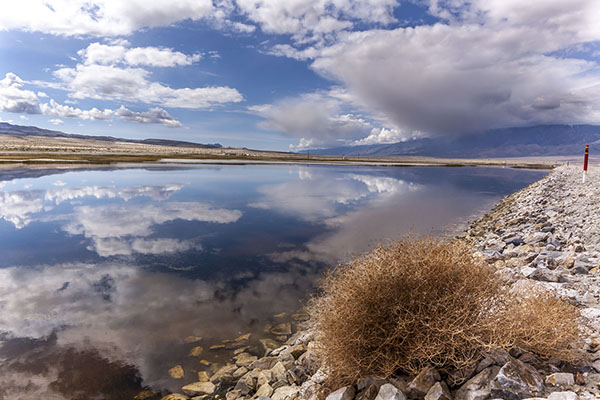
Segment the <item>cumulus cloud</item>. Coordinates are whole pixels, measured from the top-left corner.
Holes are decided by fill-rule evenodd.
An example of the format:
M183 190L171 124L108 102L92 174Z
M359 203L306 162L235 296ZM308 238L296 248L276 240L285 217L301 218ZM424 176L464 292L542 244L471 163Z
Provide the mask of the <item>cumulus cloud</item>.
M389 24L395 21L393 10L397 4L396 0L300 0L292 2L273 0L237 0L238 8L251 20L259 24L264 32L271 33L292 35L293 39L298 42L315 41L320 42L333 38L336 32L352 28L357 20L363 23Z
M84 120L109 120L114 117L123 120L140 123L161 124L170 127L181 127L182 123L176 119L163 109L156 107L144 112L137 112L130 110L123 106L115 110L108 109L100 110L96 108L86 110L66 105L62 105L51 99L49 103L44 103L40 105L41 112L46 115L50 115L71 118L76 118ZM59 121L63 124L62 120L57 119L49 121Z
M79 51L78 55L82 57L84 64L96 64L109 65L121 63L131 66L141 66L164 67L185 66L201 60L201 54L187 55L169 48L145 47L128 48L125 43L113 44L115 45L93 42L86 48Z
M91 3L87 0L54 0L50 2L42 2L31 0L25 0L7 7L0 16L0 30L18 29L63 35L83 35L110 36L127 35L145 27L167 26L182 20L204 21L216 28L241 33L252 33L255 29L254 24L258 24L264 32L292 35L295 41L321 41L331 38L334 33L351 28L358 23L367 23L385 25L396 21L392 13L397 5L397 0L297 0L293 2L286 2L275 0L221 0L217 1L205 0L157 0L150 4L141 0L133 0L125 2L117 0L95 0ZM239 16L245 17L247 21L239 21Z
M218 11L211 0L176 0L147 2L142 0L133 0L125 2L118 0L95 0L91 2L87 0L55 0L48 2L42 2L35 0L26 0L13 3L10 7L6 7L0 15L0 30L19 29L62 35L85 35L108 36L127 35L141 28L146 27L166 26L178 21L187 19L198 20L216 18Z
M292 147L296 149L302 149L329 146L356 144L368 138L369 143L389 143L405 139L409 134L394 127L387 127L388 123L382 117L364 110L364 106L359 100L348 94L344 89L334 88L330 90L306 93L297 97L284 99L276 103L249 107L251 111L265 119L258 125L264 128L284 133L299 140L298 145Z
M39 114L40 112L38 105L39 101L37 95L32 91L23 89L24 83L22 79L13 73L10 72L5 74L5 76L0 82L0 111L4 111L16 113Z
M158 123L170 127L181 127L182 123L174 118L165 110L157 107L153 108L146 112L134 112L122 106L120 108L114 111L114 115L119 119L141 123Z
M368 136L364 138L357 140L352 143L354 145L367 145L376 144L391 143L395 143L407 140L407 136L406 132L403 132L396 128L388 128L382 127L380 128L373 128Z
M85 120L107 120L111 118L113 111L109 109L101 110L94 108L88 110L84 110L74 107L66 105L61 105L52 99L48 102L40 105L41 112L46 115L56 116L65 118L77 118Z
M166 110L158 107L151 108L147 111L141 112L132 111L123 106L115 110L109 109L101 110L95 107L88 110L58 103L53 99L46 103L40 103L39 97L49 97L41 92L36 93L29 90L23 89L24 82L18 75L8 72L0 82L0 111L6 111L15 113L38 114L60 117L48 120L55 125L59 125L65 123L61 118L75 118L85 120L110 120L114 118L141 123L161 124L170 127L181 127L182 123L169 114ZM170 101L183 101L181 94L178 98L170 99ZM22 114L21 119L27 119Z
M225 86L174 89L157 82L152 82L148 79L150 74L148 71L140 68L122 67L111 65L89 64L91 65L79 64L74 68L61 68L55 71L54 75L62 82L70 97L78 99L122 100L126 101L156 104L166 107L197 109L204 109L221 104L243 101L243 97L236 89Z
M572 46L600 40L600 28L595 21L600 13L600 3L593 0L578 0L574 3L538 1L528 2L526 6L517 1L480 1L472 2L454 1L431 1L429 11L443 21L436 24L386 30L370 30L340 34L335 44L323 47L296 48L289 46L275 50L289 57L312 59L312 68L325 77L343 83L350 93L362 100L370 110L384 113L393 125L403 130L424 132L428 134L459 133L508 126L553 123L600 123L599 71L597 62L562 54Z

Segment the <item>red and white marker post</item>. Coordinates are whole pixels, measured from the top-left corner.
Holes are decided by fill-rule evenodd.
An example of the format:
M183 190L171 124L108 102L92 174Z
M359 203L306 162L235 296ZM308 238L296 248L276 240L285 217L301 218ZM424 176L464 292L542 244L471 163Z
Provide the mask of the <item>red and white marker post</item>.
M584 183L586 182L588 165L589 149L589 145L586 145L585 148L584 162L583 171L583 177L582 182Z

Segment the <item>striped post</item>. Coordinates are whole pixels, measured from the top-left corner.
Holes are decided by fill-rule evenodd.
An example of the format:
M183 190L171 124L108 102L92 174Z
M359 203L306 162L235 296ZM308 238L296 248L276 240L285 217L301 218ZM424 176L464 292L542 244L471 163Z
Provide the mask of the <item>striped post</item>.
M583 171L583 177L582 182L584 183L586 182L588 165L589 151L589 145L586 145L585 148L584 162Z

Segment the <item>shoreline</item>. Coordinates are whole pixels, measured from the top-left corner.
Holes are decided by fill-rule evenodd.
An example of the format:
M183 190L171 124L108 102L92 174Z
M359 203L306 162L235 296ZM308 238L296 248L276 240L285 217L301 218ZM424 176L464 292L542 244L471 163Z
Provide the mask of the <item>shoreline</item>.
M0 169L37 167L47 165L56 168L91 168L110 165L117 167L124 165L134 165L138 166L183 164L188 165L223 164L227 165L270 164L347 165L396 166L400 167L421 166L447 166L451 167L472 166L480 166L535 169L552 169L564 163L563 159L546 158L486 159L441 158L429 157L350 157L315 155L308 157L296 154L289 154L275 156L256 154L225 156L185 154L123 154L107 153L99 154L77 153L42 153L27 152L23 153L0 153Z
M544 361L529 353L498 351L482 360L472 371L461 371L464 379L460 384L446 376L427 370L415 377L399 376L386 380L373 377L363 379L355 385L332 390L323 386L328 373L319 364L314 351L313 332L307 327L294 334L283 346L266 352L265 356L248 363L248 355L237 357L210 376L202 377L199 382L182 387L184 394L165 395L162 400L200 399L212 397L233 400L256 398L269 398L273 400L317 399L340 400L373 400L377 395L380 400L409 398L447 400L535 397L539 399L592 399L600 397L600 202L600 173L594 170L600 165L592 165L587 185L581 183L580 167L562 165L529 186L504 198L490 211L472 222L459 238L471 244L475 255L494 267L501 276L514 287L534 285L551 290L579 307L587 331L582 350L590 355L589 360L577 365L550 360ZM507 381L508 368L516 365L521 369ZM537 388L532 388L531 375Z

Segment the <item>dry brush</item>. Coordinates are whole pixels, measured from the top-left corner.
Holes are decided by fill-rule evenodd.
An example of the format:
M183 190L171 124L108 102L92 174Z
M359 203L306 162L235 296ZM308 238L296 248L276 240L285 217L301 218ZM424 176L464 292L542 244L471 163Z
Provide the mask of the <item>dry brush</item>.
M329 367L332 381L350 383L363 376L374 375L388 377L398 372L415 373L425 366L431 365L441 370L462 369L475 363L487 352L493 349L519 347L542 357L557 357L564 359L573 357L573 346L580 337L579 314L575 307L551 293L533 290L524 295L517 295L499 279L490 266L474 258L471 249L461 241L445 241L433 238L408 238L388 247L381 246L343 266L332 269L323 280L320 295L312 299L309 309L317 334L318 351L324 363Z

